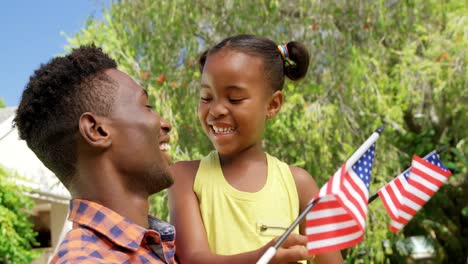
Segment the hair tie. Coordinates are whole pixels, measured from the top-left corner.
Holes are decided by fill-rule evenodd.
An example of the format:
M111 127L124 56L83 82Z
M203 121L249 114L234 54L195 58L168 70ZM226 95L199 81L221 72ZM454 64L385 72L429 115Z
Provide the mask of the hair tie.
M283 58L283 59L288 58L289 54L288 52L287 45L278 45L278 49L280 52Z

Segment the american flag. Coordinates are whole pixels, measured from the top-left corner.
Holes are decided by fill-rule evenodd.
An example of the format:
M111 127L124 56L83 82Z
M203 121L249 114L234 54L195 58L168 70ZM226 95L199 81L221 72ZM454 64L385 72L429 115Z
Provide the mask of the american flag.
M391 222L389 227L391 231L396 232L400 231L424 205L448 178L452 173L442 164L435 150L422 158L415 156L413 157L412 166L406 170L393 180L380 189L378 193L391 219Z
M315 254L338 250L350 247L360 242L364 235L367 207L368 193L375 152L375 142L363 154L351 167L347 166L348 160L332 177L320 190L318 194L313 201L317 203L309 212L306 217L306 233L308 240L307 246L309 254Z

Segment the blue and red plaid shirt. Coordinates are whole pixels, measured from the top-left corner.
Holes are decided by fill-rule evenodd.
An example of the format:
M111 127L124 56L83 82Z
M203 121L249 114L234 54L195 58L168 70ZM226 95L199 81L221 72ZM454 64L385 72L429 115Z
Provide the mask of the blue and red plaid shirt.
M151 216L148 217L150 229L146 229L134 223L113 211L99 204L89 201L77 199L70 200L70 214L68 219L74 223L73 229L66 235L51 262L52 264L83 263L176 263L174 258L175 252L175 230L173 226Z

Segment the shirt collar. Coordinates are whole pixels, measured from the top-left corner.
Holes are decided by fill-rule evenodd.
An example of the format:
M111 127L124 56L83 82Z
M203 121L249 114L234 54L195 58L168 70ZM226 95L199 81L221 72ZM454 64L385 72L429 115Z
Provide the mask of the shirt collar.
M70 201L70 214L68 219L73 222L98 232L106 237L114 243L129 250L136 251L139 247L145 234L148 230L136 224L108 208L95 202L79 199L74 199ZM174 238L174 230L173 226L158 219L151 216L149 216L149 220L150 228L157 232L161 237L162 242Z

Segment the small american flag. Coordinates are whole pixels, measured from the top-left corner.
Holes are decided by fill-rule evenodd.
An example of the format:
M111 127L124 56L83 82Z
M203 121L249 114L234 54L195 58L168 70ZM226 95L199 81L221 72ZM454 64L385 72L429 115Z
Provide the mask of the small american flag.
M308 240L307 247L310 254L315 254L338 250L350 247L360 242L364 236L365 224L367 212L367 205L369 185L371 177L371 172L375 154L375 143L370 146L358 160L346 171L347 166L346 162L320 190L318 194L313 201L317 203L306 216L306 233Z
M449 170L443 166L435 150L423 158L416 156L413 157L412 166L379 190L378 193L391 219L391 222L389 227L391 231L396 232L400 231L424 205L448 178L452 174Z

